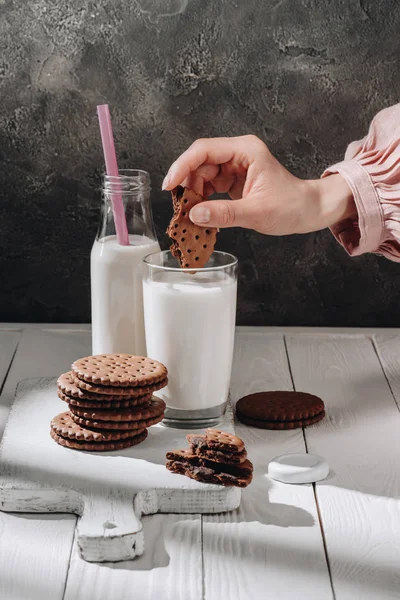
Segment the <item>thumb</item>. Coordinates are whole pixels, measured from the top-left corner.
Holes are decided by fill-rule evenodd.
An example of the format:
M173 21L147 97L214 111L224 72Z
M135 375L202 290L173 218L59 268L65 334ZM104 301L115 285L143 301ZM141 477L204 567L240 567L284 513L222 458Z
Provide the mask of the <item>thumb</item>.
M246 227L249 220L249 213L251 205L248 200L241 199L239 200L218 200L201 202L192 208L189 215L192 222L201 226L207 226L219 228L236 227Z

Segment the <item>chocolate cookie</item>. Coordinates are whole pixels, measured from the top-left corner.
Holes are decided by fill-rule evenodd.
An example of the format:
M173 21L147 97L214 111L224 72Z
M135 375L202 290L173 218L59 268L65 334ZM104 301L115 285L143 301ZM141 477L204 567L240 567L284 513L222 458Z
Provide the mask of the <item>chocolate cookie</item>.
M247 425L263 429L278 430L288 430L305 427L317 423L325 417L325 411L323 411L319 414L313 417L307 419L303 419L288 421L269 421L258 419L252 419L247 417L243 415L238 411L236 411L236 415L239 421Z
M191 451L198 456L205 458L211 461L224 463L227 464L240 464L244 462L247 458L247 452L245 448L242 452L236 453L222 452L215 450L202 449L191 442Z
M241 477L237 477L229 473L219 472L221 473L216 473L213 469L200 465L199 466L191 464L187 462L175 461L168 461L166 464L166 468L173 473L184 475L190 478L201 482L226 486L234 486L243 488L250 484L252 480L252 474Z
M110 421L117 422L140 421L147 420L158 416L164 413L166 405L164 401L153 396L153 399L141 405L131 408L124 408L116 410L104 410L88 409L70 405L70 409L73 414L80 417L94 421Z
M199 459L190 449L179 449L177 450L167 451L166 456L167 460L177 460L182 461L187 460L193 464L200 464Z
M87 408L102 410L110 409L129 408L144 404L153 398L151 394L134 398L123 400L114 401L112 396L108 396L109 401L92 401L79 399L66 395L59 389L57 393L59 398L70 405L82 408Z
M242 398L237 402L236 407L237 413L248 419L268 421L276 421L280 422L295 421L303 419L309 419L321 414L324 410L324 403L320 398L314 395L302 392L286 391L273 391L271 392L262 392L248 395Z
M167 232L172 241L171 250L172 255L178 259L182 268L201 268L206 265L213 252L216 241L217 228L204 228L194 224L189 217L190 210L197 204L203 201L203 197L189 189L179 186L172 191L174 213L169 226Z
M92 396L99 396L108 398L111 396L114 398L121 397L131 398L150 394L164 387L169 383L167 377L153 384L134 387L125 387L99 385L83 381L74 376L73 379L75 384L83 393L85 398L89 398L88 393L91 394L90 399L96 399Z
M128 421L124 422L91 420L80 417L71 413L71 416L74 422L79 424L85 428L102 431L103 429L110 430L129 430L131 431L139 429L144 429L161 422L164 417L164 414L149 419L136 421Z
M137 399L136 403L150 399L152 392L160 383L155 386L141 387L132 388L132 396L128 396L130 388L122 388L122 392L115 393L116 387L111 388L111 393L105 393L101 387L99 393L94 393L80 388L75 382L75 378L72 371L60 375L57 381L58 390L67 397L86 402L98 403L105 402L123 402L127 401L132 402Z
M129 431L95 431L86 429L82 427L73 420L70 412L65 412L58 415L51 420L50 428L53 433L64 438L73 439L78 441L94 443L103 442L118 441L132 437L132 433Z
M203 466L213 470L216 473L227 473L236 477L242 478L252 474L253 472L253 465L249 460L245 460L243 463L234 465L226 463L211 461L192 453L190 449L184 449L182 450L176 450L167 452L166 457L168 461L177 461L191 464L197 466Z
M83 451L100 452L120 450L134 446L140 443L146 439L148 434L146 430L142 431L137 435L118 441L98 442L89 442L66 438L63 437L51 430L50 434L54 441L55 441L60 445L69 448Z
M124 388L151 385L164 380L167 376L167 370L165 366L158 362L149 358L136 356L128 354L104 354L81 358L72 364L72 370L75 377L79 380L87 383L111 387L120 387Z
M205 435L188 434L186 437L189 443L194 445L201 453L206 450L214 450L231 453L241 453L244 449L244 442L238 437L232 434L224 432L218 429L206 429Z

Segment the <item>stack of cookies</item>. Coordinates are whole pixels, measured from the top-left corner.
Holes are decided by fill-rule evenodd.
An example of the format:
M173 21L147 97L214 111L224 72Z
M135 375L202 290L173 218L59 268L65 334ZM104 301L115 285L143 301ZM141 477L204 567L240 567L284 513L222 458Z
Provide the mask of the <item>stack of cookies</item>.
M164 416L165 405L164 401L153 396L153 392L167 386L167 370L164 365L152 359L125 354L111 354L85 357L74 362L70 371L61 375L57 380L59 398L68 404L70 410L55 416L51 422L51 436L58 444L71 448L92 451L106 451L117 450L135 445L146 439L148 427L161 421Z
M181 474L201 482L230 486L245 487L251 483L253 474L253 465L247 458L247 452L243 441L235 435L215 429L207 429L205 435L193 434L186 435L191 448L171 451L166 454L167 461L166 465L167 469L174 473Z

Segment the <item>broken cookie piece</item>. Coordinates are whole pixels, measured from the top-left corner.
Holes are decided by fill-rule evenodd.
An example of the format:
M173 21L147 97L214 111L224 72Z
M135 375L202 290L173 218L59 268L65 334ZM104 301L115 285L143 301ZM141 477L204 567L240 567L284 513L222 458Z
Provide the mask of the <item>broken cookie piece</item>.
M178 186L171 192L172 194L174 213L169 226L167 232L172 241L170 250L173 256L177 258L182 268L203 268L207 263L213 252L216 241L217 229L210 227L206 228L198 226L191 221L189 217L190 210L197 204L204 200L202 196L189 189Z
M253 476L253 465L247 458L247 453L243 441L233 434L214 429L207 429L205 435L197 434L189 434L187 438L191 446L190 448L174 450L167 452L166 457L167 461L166 468L173 473L181 474L201 482L227 486L245 487L251 483Z

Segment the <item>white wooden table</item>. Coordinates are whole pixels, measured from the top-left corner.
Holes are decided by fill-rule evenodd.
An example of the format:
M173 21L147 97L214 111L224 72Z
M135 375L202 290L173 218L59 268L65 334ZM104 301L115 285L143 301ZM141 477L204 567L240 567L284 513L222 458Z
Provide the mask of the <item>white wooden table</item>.
M231 390L234 401L249 392L293 388L321 395L325 402L328 415L322 422L303 431L263 431L237 424L238 435L244 439L255 468L254 482L244 491L241 508L234 513L213 516L187 515L156 515L144 518L146 553L135 561L113 564L91 564L80 559L74 544L75 516L62 514L39 515L0 513L0 600L129 600L228 600L289 599L383 600L400 596L400 330L365 330L238 328ZM87 326L5 325L0 326L0 433L4 427L16 383L23 378L56 375L66 370L74 359L90 353L90 334ZM330 462L331 472L327 480L316 485L290 486L269 480L266 474L268 461L278 454L305 451L321 454Z

